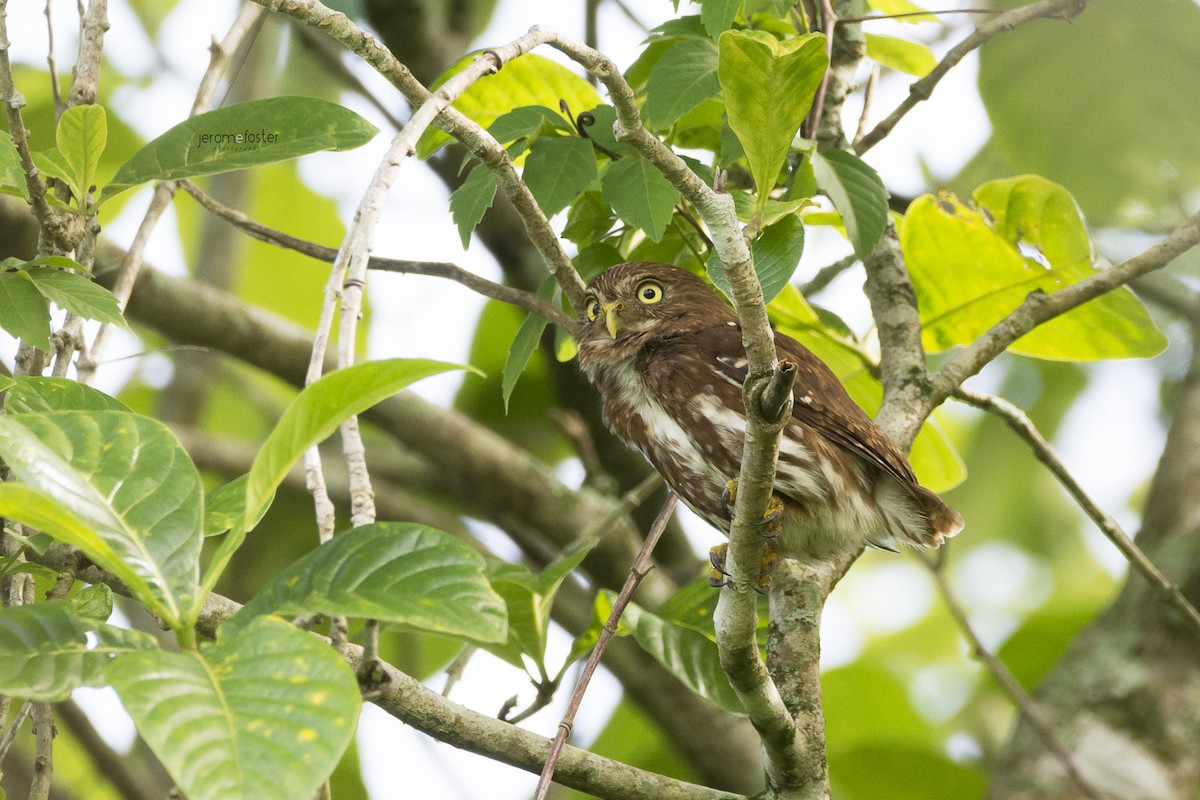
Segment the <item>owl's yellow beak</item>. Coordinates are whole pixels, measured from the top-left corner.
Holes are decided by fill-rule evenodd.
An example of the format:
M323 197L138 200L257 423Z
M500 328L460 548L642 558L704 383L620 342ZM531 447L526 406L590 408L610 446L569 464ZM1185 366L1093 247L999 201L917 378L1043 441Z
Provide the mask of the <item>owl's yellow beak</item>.
M623 302L619 300L615 300L606 304L601 307L601 312L605 320L605 325L611 337L615 340L618 336L621 327L619 313L624 310L625 306Z

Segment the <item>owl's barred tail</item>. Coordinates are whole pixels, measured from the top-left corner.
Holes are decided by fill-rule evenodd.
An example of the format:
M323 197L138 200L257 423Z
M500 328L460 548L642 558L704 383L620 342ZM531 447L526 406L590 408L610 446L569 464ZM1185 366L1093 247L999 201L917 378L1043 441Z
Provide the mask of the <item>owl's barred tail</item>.
M876 499L888 532L894 539L907 545L933 549L940 547L944 541L960 532L965 525L962 515L948 505L935 493L915 483L905 483L892 479L883 479L876 488Z

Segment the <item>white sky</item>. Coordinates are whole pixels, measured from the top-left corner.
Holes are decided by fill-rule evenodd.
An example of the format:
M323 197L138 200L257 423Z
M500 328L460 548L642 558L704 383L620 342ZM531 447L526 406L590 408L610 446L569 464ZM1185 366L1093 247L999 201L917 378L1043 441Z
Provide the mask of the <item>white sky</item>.
M1116 361L1096 367L1097 380L1069 418L1057 441L1068 464L1109 510L1129 525L1136 519L1125 505L1136 481L1151 470L1164 435L1155 420L1157 387L1146 364ZM197 81L207 65L209 40L222 37L237 8L232 0L183 0L170 15L156 44L146 41L125 0L111 0L106 55L122 74L152 78L144 88L125 90L113 99L117 112L149 138L186 116ZM436 743L369 706L360 725L361 754L372 798L379 800L418 797L475 798L483 785L494 800L529 797L536 777ZM991 129L974 89L976 60L971 56L939 86L932 101L920 105L867 158L894 192L913 195L924 188L923 164L936 175L952 175L986 140ZM370 279L373 304L372 357L418 356L465 362L472 332L461 320L483 300L455 285L428 278L382 275ZM827 607L822 631L824 664L832 666L854 660L869 635L902 629L925 613L934 596L925 574L911 563L895 559L865 563L852 572ZM445 186L420 163L406 164L390 196L373 251L381 255L451 261L497 280L498 268L484 248L474 244L464 253L449 216ZM311 155L302 160L302 175L316 190L335 198L347 223L391 135L386 122L360 101L346 101L385 133L355 152ZM482 47L514 39L537 22L582 37L582 0L500 0L491 25L476 43ZM520 673L482 654L472 662L453 699L490 714L515 692L526 703L534 693ZM964 596L987 634L1008 635L1010 615L998 610L1029 590L1022 554L1010 548L987 563L1005 563L1012 581L992 584L990 594ZM8 20L14 60L44 66L46 45L42 3L9 3ZM601 10L600 45L623 68L637 55L644 33L608 4ZM76 696L118 747L129 745L133 729L109 690L81 690ZM586 744L598 732L617 696L616 682L602 671L588 696L573 741ZM820 298L862 333L871 322L859 279L848 275ZM172 235L176 223L168 213L148 247L147 260L177 275L186 272L181 248ZM805 276L847 252L837 234L812 229L798 275ZM164 358L120 361L102 371L103 389L116 390L136 368L149 380L162 381L169 366ZM66 71L75 57L74 2L54 0L59 69ZM128 245L150 196L147 188L105 232L117 243ZM905 96L909 79L893 76L882 83L873 108L876 120ZM448 403L461 378L451 376L422 383L417 390L439 403ZM637 14L651 27L674 14L669 0L650 0L635 4ZM552 736L566 696L524 724L531 729ZM935 36L937 27L886 24L871 29L875 32ZM393 107L402 101L365 68L359 75ZM1124 567L1110 546L1096 533L1095 550L1116 573ZM558 631L551 645L551 666L566 651L567 638ZM110 355L135 354L140 345L126 335ZM705 548L719 537L701 524L691 525ZM978 559L960 566L968 589ZM11 362L12 342L0 337L0 356ZM951 679L943 670L926 677L942 686ZM851 102L846 111L853 129L860 108ZM1121 453L1121 470L1112 471L1113 453ZM957 39L933 44L939 54ZM986 372L976 385L991 389ZM684 0L680 13L696 13ZM439 690L445 678L430 683Z

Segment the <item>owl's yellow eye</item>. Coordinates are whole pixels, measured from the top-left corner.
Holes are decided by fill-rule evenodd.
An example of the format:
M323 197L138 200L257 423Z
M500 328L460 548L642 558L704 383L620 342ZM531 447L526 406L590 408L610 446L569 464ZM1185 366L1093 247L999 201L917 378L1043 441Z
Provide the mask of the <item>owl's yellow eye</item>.
M655 304L662 300L663 296L663 287L657 281L647 280L641 283L637 288L636 295L639 301L644 304Z
M600 315L600 304L596 298L592 297L585 298L585 311L589 321L593 321Z

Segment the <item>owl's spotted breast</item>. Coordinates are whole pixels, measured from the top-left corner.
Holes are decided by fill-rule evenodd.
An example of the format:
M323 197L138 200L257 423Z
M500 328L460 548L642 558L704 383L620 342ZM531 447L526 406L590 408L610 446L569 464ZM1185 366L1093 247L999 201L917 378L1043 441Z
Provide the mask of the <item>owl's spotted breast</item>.
M746 424L741 392L747 366L736 315L702 280L684 270L659 264L629 263L612 268L590 283L587 316L578 333L580 365L602 395L606 425L625 443L641 451L686 504L719 529L727 532L729 523L721 503L721 490L739 474ZM785 504L780 547L787 556L819 557L868 542L887 547L892 540L933 548L962 527L961 517L918 483L902 454L848 396L829 368L795 340L776 333L777 350L798 366L793 415L781 439L775 491Z

